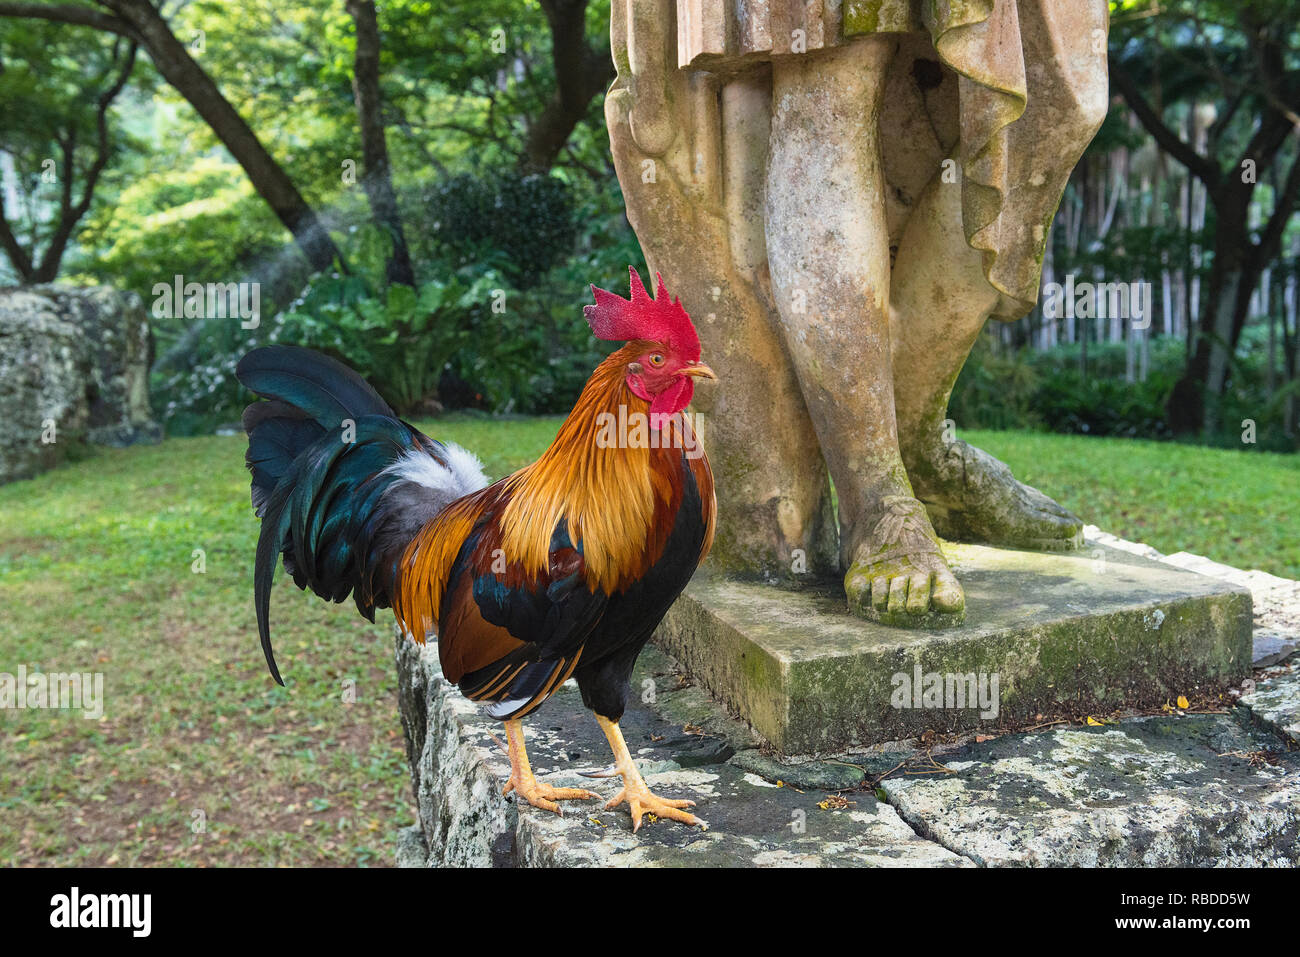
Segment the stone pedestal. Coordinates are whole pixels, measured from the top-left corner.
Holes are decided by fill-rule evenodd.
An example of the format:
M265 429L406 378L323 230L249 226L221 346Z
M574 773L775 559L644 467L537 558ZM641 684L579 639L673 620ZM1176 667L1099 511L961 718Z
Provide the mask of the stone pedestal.
M963 626L940 631L906 630L870 623L847 613L842 593L830 582L797 590L698 575L661 625L656 639L708 690L782 754L813 754L915 737L927 731L1012 730L1055 719L1107 714L1118 708L1154 708L1184 696L1193 701L1213 699L1230 684L1247 676L1251 667L1251 594L1244 588L1093 543L1083 551L1058 555L949 543L944 550L967 594L967 620Z

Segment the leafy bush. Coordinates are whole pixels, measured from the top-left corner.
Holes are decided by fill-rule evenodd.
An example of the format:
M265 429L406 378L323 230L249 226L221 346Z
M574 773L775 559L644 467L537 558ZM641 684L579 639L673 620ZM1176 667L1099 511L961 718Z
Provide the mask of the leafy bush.
M1064 433L1159 439L1172 437L1166 419L1166 405L1185 364L1185 343L1176 337L1157 337L1151 340L1147 376L1143 382L1125 382L1126 355L1124 343L1088 343L1086 371L1081 364L1081 346L1069 343L1041 352L1026 349L1007 355L993 352L988 336L980 338L958 380L950 404L950 415L964 428L1035 429ZM1220 432L1200 438L1206 444L1241 448L1241 422L1248 419L1255 423L1258 448L1274 451L1294 451L1295 439L1284 433L1284 404L1297 385L1277 389L1270 397L1266 371L1267 351L1264 330L1252 331L1243 338L1237 357L1231 362L1228 388L1219 405Z
M426 195L427 210L433 224L429 236L436 254L450 256L458 266L477 262L497 269L517 285L528 288L572 251L576 234L573 191L561 178L537 174L522 175L513 171L494 171L485 175L461 174L439 181Z
M335 355L372 383L395 410L405 414L421 400L434 395L448 362L469 339L472 315L486 308L499 279L488 273L470 282L454 274L445 280L433 279L414 288L394 283L381 293L370 290L359 277L334 275L315 279L301 299L276 319L271 339L307 346Z
M89 216L78 237L82 248L95 253L73 255L68 270L77 280L107 282L138 293L149 303L154 283L171 281L178 273L190 281L217 282L245 280L253 264L276 253L283 246L285 233L263 200L256 195L238 165L206 156L184 170L162 170L134 178L113 204L100 206ZM153 326L161 354L184 332L185 321L155 319Z
M981 337L962 371L950 401L949 414L962 428L1015 429L1040 429L1043 423L1036 407L1038 393L1042 386L1041 376L1033 365L1027 351L1005 356L990 352L985 339Z

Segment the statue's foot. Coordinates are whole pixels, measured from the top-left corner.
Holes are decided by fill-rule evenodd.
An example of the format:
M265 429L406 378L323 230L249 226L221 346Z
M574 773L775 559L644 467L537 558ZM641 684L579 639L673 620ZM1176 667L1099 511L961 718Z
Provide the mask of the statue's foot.
M1004 463L980 449L959 439L936 448L923 467L909 466L918 495L925 503L934 526L946 539L979 541L1015 547L1049 550L1069 550L1083 546L1083 521L1068 510L1036 489L1018 481Z
M850 609L868 618L901 627L943 627L959 623L964 619L965 605L964 592L942 555L938 538L920 502L907 495L890 495L881 500L882 511L867 540L858 546L845 577L845 587Z

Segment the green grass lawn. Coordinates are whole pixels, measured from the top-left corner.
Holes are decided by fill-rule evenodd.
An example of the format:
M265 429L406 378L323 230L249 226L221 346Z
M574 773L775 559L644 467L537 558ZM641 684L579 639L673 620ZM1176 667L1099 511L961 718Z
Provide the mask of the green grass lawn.
M168 440L160 446L104 451L35 479L0 487L0 669L103 672L106 704L102 721L58 711L4 710L0 720L0 864L390 864L395 831L416 818L395 697L390 618L371 626L348 604L331 606L279 579L272 600L272 632L287 688L277 687L267 674L257 639L250 578L258 524L251 512L242 436ZM502 475L530 461L553 438L559 419L500 422L458 417L427 428L477 450L490 474ZM203 549L205 571L194 572L194 549Z
M1245 569L1256 568L1288 578L1300 577L1300 457L1160 442L1030 433L969 431L959 435L1005 461L1022 481L1036 486L1108 533L1149 544L1165 553L1188 551Z
M102 720L59 711L5 710L0 717L0 864L388 864L395 830L415 820L395 697L389 626L367 624L349 603L332 607L281 582L272 601L273 634L287 689L272 684L258 648L250 576L258 525L249 508L242 436L169 440L160 446L100 452L31 481L0 487L0 670L102 671L107 702ZM1108 531L1149 542L1163 551L1186 549L1234 564L1300 578L1300 542L1292 509L1300 483L1300 459L1152 443L1012 433L967 433L965 437L1006 460L1021 475ZM424 428L479 452L490 475L501 475L534 458L554 435L559 419L493 421L455 415ZM203 549L204 571L194 571L195 549Z

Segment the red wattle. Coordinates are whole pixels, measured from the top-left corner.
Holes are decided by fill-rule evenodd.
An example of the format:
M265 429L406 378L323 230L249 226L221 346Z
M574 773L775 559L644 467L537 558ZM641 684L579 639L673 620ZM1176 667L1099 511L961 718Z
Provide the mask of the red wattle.
M684 410L689 404L693 396L693 380L682 376L667 388L654 397L649 411L651 426L655 427L657 421L656 416L667 416Z

